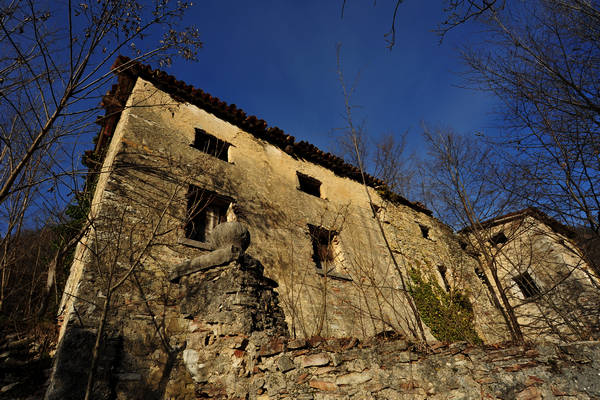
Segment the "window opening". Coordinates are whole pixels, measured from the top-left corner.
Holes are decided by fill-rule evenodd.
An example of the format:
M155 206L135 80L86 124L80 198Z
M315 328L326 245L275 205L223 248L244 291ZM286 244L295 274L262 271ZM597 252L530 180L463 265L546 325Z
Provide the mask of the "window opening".
M463 241L459 241L460 248L463 250L466 250L467 248L467 243Z
M513 278L513 279L517 284L519 288L523 294L525 298L530 298L536 296L540 294L540 290L534 280L529 273L525 272L521 274Z
M304 174L297 172L298 179L299 183L299 190L307 193L320 198L320 190L321 182L314 178Z
M224 161L228 161L228 152L230 144L224 141L219 139L200 128L196 128L194 142L191 146L194 148L218 158Z
M493 245L503 244L507 242L508 240L503 231L502 231L498 233L491 238L490 238L489 242Z
M429 239L429 232L430 228L424 225L419 224L419 225L421 232L423 238Z
M485 274L479 267L475 267L474 270L476 275L482 282L486 283L487 279L486 275Z
M313 250L313 259L318 270L319 269L324 269L328 271L332 269L335 259L335 255L333 243L336 237L337 233L317 226L309 225L309 230L312 242Z
M231 204L231 199L216 194L216 193L194 186L190 186L187 197L187 222L185 228L185 234L186 238L198 241L205 242L208 236L217 225L227 221L227 212Z
M447 292L450 292L450 288L449 281L448 283L446 272L447 274L447 268L443 265L438 265L437 267L443 282L445 288Z

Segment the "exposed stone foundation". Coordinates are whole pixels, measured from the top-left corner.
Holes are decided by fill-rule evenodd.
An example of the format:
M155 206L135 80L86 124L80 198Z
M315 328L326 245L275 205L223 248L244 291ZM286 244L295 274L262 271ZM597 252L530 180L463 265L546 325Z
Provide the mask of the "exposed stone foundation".
M445 344L437 342L427 346L412 344L400 337L388 338L379 337L362 342L355 338L325 338L295 339L286 337L288 330L275 290L276 282L264 277L262 264L243 253L227 264L212 266L198 262L188 264L202 267L200 271L178 278L180 288L169 324L169 351L149 347L136 336L153 335L150 326L134 325L123 338L106 337L97 375L93 399L195 399L199 398L266 399L465 399L480 398L503 399L539 399L543 398L600 399L600 342L579 342L566 345L546 344L530 348L474 347L463 343ZM63 338L57 356L53 378L47 395L49 399L82 398L95 332L73 326ZM120 315L122 322L128 317Z
M374 340L361 344L355 339L329 339L314 338L310 340L273 341L256 351L240 352L235 357L244 358L246 365L253 366L238 383L249 388L248 398L255 399L510 399L595 399L600 397L600 344L596 342L582 342L565 345L546 344L529 349L513 347L508 348L474 347L461 343L446 345L437 342L429 353L419 351L404 340Z

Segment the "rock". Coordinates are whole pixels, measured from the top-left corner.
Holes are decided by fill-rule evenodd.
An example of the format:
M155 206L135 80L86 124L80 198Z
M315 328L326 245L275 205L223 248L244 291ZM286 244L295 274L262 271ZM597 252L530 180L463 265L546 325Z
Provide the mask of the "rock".
M542 379L536 376L529 375L526 380L525 383L525 385L530 386L538 384L543 384L545 381Z
M324 391L333 391L337 390L337 386L335 383L312 379L309 383L310 387L311 387Z
M540 391L536 387L532 386L530 386L525 389L517 394L516 399L517 400L541 400L542 398Z
M240 336L238 335L233 338L230 344L230 348L244 350L248 343L248 339L244 336Z
M304 356L301 361L301 366L304 367L323 366L327 365L330 361L329 355L326 353L317 353L319 354L315 354Z
M364 383L372 379L370 372L366 371L360 373L356 372L347 374L341 376L336 379L336 385L355 385Z
M121 374L117 374L117 376L118 380L123 381L140 381L142 377L141 378L141 374L137 373L119 373Z
M298 338L288 341L287 346L288 350L295 350L304 348L308 345L305 339Z
M346 368L348 371L355 372L360 372L366 369L367 365L365 361L361 359L357 359L355 360L349 361Z
M179 283L182 277L193 274L197 272L208 270L218 266L223 266L237 259L241 254L239 249L234 246L219 248L209 253L203 254L190 260L185 261L175 266L173 271L169 276L169 280L174 283Z
M247 228L242 223L235 221L225 222L218 225L214 228L209 238L209 243L216 249L226 247L232 245L239 249L241 253L245 252L250 243L250 234Z
M324 340L325 339L319 336L313 336L308 339L308 344L312 347L314 348L319 346Z
M307 373L303 373L296 378L296 383L301 384L305 382L308 378L309 374Z
M331 366L326 366L324 367L318 367L314 372L313 370L313 375L322 375L332 373L330 372L335 371L335 368Z
M272 340L268 343L260 348L259 355L264 357L266 356L270 356L278 354L284 351L284 343L282 339L278 338Z
M401 363L407 363L411 361L411 352L409 351L399 353L396 357L396 360Z
M186 367L195 382L200 383L204 383L208 381L207 376L205 369L206 365L199 362L200 358L198 351L191 349L187 349L183 351L183 360Z
M284 355L283 355L278 359L277 363L279 370L284 373L289 371L295 368L295 366L293 362L288 356Z

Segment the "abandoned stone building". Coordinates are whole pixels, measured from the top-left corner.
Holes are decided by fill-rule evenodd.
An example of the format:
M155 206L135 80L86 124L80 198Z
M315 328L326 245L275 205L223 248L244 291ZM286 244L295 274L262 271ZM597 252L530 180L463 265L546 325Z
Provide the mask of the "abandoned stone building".
M478 274L498 291L502 290L507 296L514 310L525 335L532 339L543 337L555 337L565 340L584 340L598 337L600 326L600 314L598 294L599 282L588 261L588 257L575 243L575 232L535 208L528 208L480 223L476 230L472 227L463 230L473 244L487 254L491 267L485 268L484 257L480 256L481 266ZM490 268L496 269L499 280L498 286L490 276Z
M270 353L259 346L268 337L310 338L315 336L367 338L383 332L397 331L410 340L435 339L429 326L415 316L415 304L410 295L409 271L417 271L446 291L460 290L472 305L474 330L483 342L494 343L509 339L501 313L489 297L488 289L479 272L479 261L462 239L424 207L389 191L385 183L304 141L297 142L292 136L165 73L120 57L113 67L119 81L102 101L107 114L98 121L102 127L94 150L86 154L91 173L87 186L94 188L87 235L79 242L59 311L61 328L53 381L46 398L78 398L69 382L91 360L96 359L98 391L113 390L118 398L151 398L171 392L172 398L193 398L198 384L215 385L236 391L236 373L253 373L253 342L264 356ZM530 279L542 273L535 270L520 271L520 278L513 279L526 298L536 294ZM235 374L221 373L215 362L231 352ZM101 355L72 358L72 348L101 348ZM232 381L220 382L219 373ZM149 392L135 390L143 385Z

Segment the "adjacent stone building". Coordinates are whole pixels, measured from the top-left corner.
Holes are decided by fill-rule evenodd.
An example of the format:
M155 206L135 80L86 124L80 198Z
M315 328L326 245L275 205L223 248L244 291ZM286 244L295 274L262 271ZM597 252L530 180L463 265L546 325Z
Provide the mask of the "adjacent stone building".
M94 149L86 155L91 174L87 185L94 188L87 233L77 247L59 313L61 324L60 341L49 399L66 398L75 385L64 380L78 370L83 380L89 364L96 364L96 391L99 397L156 398L169 394L175 398L193 398L199 386L218 397L224 387L230 396L262 393L252 385L237 389L236 374L254 374L257 351L274 337L369 337L394 330L413 342L435 339L429 326L415 317L417 306L410 295L412 270L448 293L461 292L473 314L472 325L480 339L489 344L509 339L501 313L489 298L488 288L478 275L478 260L462 239L424 207L389 191L385 183L358 170L341 159L293 137L238 109L159 71L121 57L114 66L119 81L102 101L107 114L98 121L102 127ZM221 363L234 362L235 369L220 376L206 367L222 368ZM236 239L221 239L222 226L235 227ZM80 358L73 355L72 348L81 349Z
M554 337L564 340L585 340L599 337L600 315L599 282L584 253L575 243L576 233L535 208L528 208L481 223L479 227L462 230L474 247L487 255L480 254L478 275L489 283L497 291L501 290L507 295L527 339L538 340ZM493 280L491 268L497 271L499 285Z

